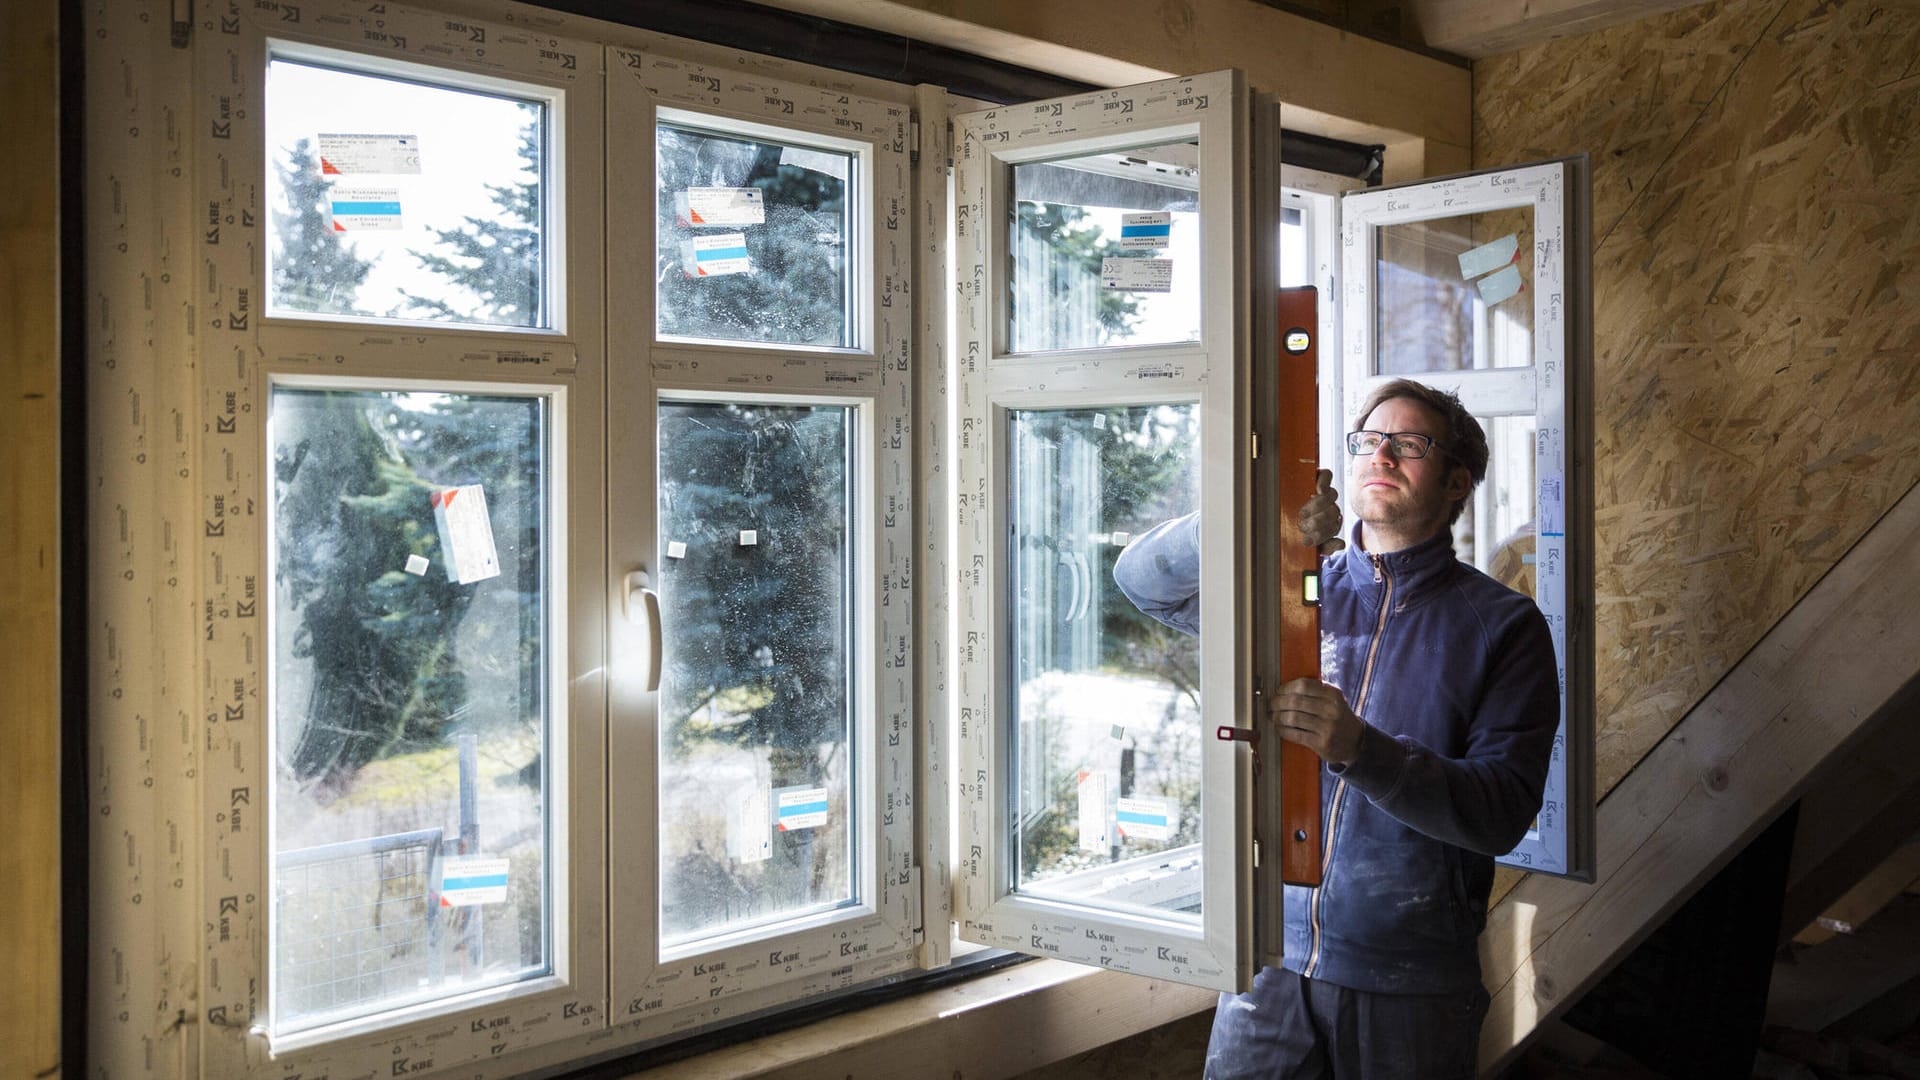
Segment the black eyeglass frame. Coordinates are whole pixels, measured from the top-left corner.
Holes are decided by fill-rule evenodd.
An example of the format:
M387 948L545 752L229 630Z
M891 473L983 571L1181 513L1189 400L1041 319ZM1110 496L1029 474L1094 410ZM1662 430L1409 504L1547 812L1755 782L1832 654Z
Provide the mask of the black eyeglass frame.
M1363 429L1347 433L1345 441L1348 453L1352 456L1367 456L1377 452L1379 445L1386 445L1395 459L1414 460L1423 459L1436 449L1444 453L1448 449L1431 436L1417 432L1385 432ZM1416 440L1417 453L1406 452L1399 443L1404 439ZM1372 448L1364 448L1360 441L1366 436L1377 436L1379 440Z

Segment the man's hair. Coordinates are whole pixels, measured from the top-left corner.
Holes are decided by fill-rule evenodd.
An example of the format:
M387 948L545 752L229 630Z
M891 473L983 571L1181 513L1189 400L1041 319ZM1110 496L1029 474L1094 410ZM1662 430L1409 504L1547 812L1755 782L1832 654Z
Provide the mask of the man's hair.
M1450 527L1460 517L1473 490L1485 477L1489 453L1485 434L1479 423L1467 410L1457 395L1406 379L1396 379L1383 384L1372 391L1358 411L1353 430L1363 430L1368 418L1379 405L1396 398L1406 398L1425 406L1441 418L1444 430L1435 440L1435 448L1445 453L1454 465L1467 469L1471 480L1467 495L1454 503L1448 521Z

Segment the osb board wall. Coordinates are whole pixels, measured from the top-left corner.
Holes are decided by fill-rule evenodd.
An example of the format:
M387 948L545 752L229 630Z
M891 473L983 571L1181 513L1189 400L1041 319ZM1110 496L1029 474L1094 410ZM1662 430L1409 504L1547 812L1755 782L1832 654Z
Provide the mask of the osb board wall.
M1598 788L1608 792L1920 475L1920 141L1920 9L1858 0L1725 0L1480 62L1475 71L1474 164L1485 167L1587 151L1593 161Z

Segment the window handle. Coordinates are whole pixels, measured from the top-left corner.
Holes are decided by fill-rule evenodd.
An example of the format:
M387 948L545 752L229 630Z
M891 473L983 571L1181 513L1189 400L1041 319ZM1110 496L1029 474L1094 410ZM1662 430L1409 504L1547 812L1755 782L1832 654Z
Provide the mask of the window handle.
M662 663L662 633L658 593L650 587L650 577L644 569L627 573L624 581L623 600L623 613L629 622L644 624L647 633L645 673L642 680L646 692L656 692L659 687Z

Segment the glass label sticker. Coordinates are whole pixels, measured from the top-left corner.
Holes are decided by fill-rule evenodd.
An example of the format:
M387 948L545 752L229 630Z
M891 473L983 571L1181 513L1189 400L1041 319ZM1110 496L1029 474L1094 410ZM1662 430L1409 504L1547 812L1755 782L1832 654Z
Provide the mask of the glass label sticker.
M688 276L695 277L723 276L750 272L751 267L744 235L738 231L711 236L699 237L682 243L682 264Z
M769 797L766 789L756 787L728 806L726 822L727 854L734 860L748 863L765 861L771 857L771 842L769 816Z
M414 576L423 576L430 566L429 560L418 554L408 554L405 566L405 572Z
M441 907L461 907L506 902L509 877L509 860L505 858L470 856L448 857L443 863L440 902Z
M1525 287L1518 267L1509 265L1499 271L1479 281L1477 285L1481 300L1490 307L1509 299L1520 292Z
M1101 283L1104 290L1155 293L1168 293L1172 291L1173 260L1106 257L1102 259Z
M340 187L331 191L328 196L331 214L333 232L357 232L377 230L396 231L403 229L402 208L398 191L390 188L366 189Z
M762 190L754 188L696 187L674 194L676 216L680 225L694 227L746 226L764 224L765 210Z
M418 136L411 135L380 134L318 133L317 138L321 175L382 174L418 174L422 171Z
M823 174L845 183L848 178L850 156L844 153L832 153L797 147L784 147L780 157L780 165Z
M501 570L482 485L474 484L440 490L432 493L431 498L437 528L449 579L458 584L469 584L498 576Z
M1121 797L1118 802L1117 821L1119 831L1129 839L1159 841L1168 840L1173 834L1177 809L1170 800L1159 798Z
M1120 248L1127 251L1158 250L1168 246L1171 231L1172 213L1165 211L1155 212L1123 213L1121 219Z
M1079 848L1084 851L1106 853L1111 845L1107 825L1107 777L1105 773L1082 771L1079 776L1078 789L1078 818Z
M778 819L778 830L785 832L822 826L828 823L829 791L822 787L789 787L774 790Z
M1514 261L1518 253L1518 234L1511 234L1463 253L1457 256L1463 279L1472 279L1491 272Z

